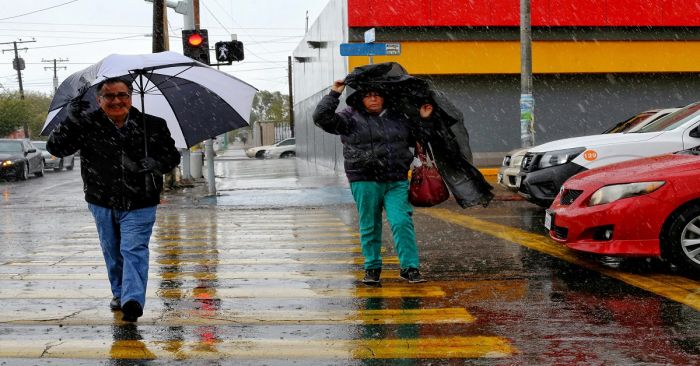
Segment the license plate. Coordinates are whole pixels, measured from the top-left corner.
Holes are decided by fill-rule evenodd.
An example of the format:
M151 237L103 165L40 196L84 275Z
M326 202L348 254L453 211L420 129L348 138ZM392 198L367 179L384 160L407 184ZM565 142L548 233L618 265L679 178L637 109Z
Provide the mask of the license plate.
M521 176L517 176L515 182L516 189L517 188L519 188L521 184L522 179Z
M548 210L545 212L544 225L547 230L551 230L554 214L554 213Z

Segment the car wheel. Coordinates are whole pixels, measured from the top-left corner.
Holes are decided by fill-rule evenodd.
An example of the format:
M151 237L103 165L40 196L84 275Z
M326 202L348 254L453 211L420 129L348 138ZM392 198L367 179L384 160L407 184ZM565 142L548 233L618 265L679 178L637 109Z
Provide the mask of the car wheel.
M674 219L670 226L666 243L669 246L667 252L670 253L672 263L679 267L687 270L700 271L700 206L694 205L683 208Z
M43 160L40 163L40 169L36 172L34 173L36 177L41 177L45 174L44 173L45 164Z
M64 161L61 157L61 160L60 160L58 165L54 168L54 171L60 171L63 167Z
M264 159L265 150L259 150L257 153L256 151L255 158L260 159Z
M281 154L280 158L291 158L295 157L295 152L287 151L289 152L283 152L285 153Z
M73 170L75 163L75 157L73 156L71 160L71 161L70 165L65 167L67 171L68 170Z
M21 164L23 164L22 168L18 174L18 179L23 180L27 180L29 176L29 166L27 161L25 161Z

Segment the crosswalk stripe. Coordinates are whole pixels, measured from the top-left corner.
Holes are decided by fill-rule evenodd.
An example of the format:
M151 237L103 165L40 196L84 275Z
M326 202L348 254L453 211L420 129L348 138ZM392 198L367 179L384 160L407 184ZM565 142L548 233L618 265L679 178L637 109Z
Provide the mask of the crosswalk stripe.
M175 279L182 280L186 279L203 280L254 279L323 280L360 280L364 275L364 271L302 271L291 270L278 272L262 271L220 272L153 272L149 273L149 279L161 279L166 280ZM47 273L43 274L37 273L24 274L16 273L0 273L0 281L7 280L37 281L48 280L107 280L107 275L103 269L98 273ZM399 279L398 270L383 270L381 277L384 279Z
M352 265L361 265L364 261L362 257L342 259L316 258L267 258L217 259L155 259L150 262L151 266L163 265L167 266L192 264L213 266L214 265L280 265L284 264L299 265L314 265L329 264ZM73 266L77 267L82 266L97 266L104 265L103 261L94 260L78 261L58 261L42 260L19 260L2 263L2 265L9 266L58 266L62 267ZM382 260L384 264L394 265L398 263L398 257L387 257Z
M220 259L232 255L239 257L245 257L253 255L262 255L268 257L276 255L298 254L339 253L361 253L361 248L358 246L339 246L323 247L317 246L309 248L302 247L275 248L244 248L220 247L189 249L179 248L175 249L159 248L150 248L154 255L172 256L177 255L198 255L207 256ZM80 250L74 254L69 251L64 251L64 256L72 258L93 257L102 257L102 250ZM55 252L49 251L38 251L33 253L33 257L40 257L44 256L48 258L55 257ZM381 249L384 253L384 248Z
M214 325L228 325L245 324L249 325L270 324L278 325L291 324L353 324L357 325L370 324L374 325L387 324L450 324L471 323L476 319L464 308L395 309L365 310L366 309L315 311L306 310L272 311L204 310L171 310L164 314L161 309L146 308L143 315L138 322L139 326L167 324L171 326ZM91 326L125 324L111 313L102 308L85 310L52 308L39 312L14 311L5 307L0 312L0 317L6 325L51 325L76 326L87 325Z
M77 340L68 339L59 340L48 340L34 339L30 342L23 340L0 340L0 357L9 358L62 358L85 359L218 359L226 358L281 359L335 359L340 361L350 359L394 359L437 358L441 359L462 358L495 358L508 357L515 352L509 341L501 337L485 336L475 336L459 337L446 337L407 339L346 340L251 339L229 340L187 341L177 340L155 341L133 340L120 341L85 339Z
M302 239L285 240L263 241L233 240L227 238L221 239L217 238L216 241L153 241L149 244L151 248L162 248L175 247L173 248L198 247L231 248L244 247L250 248L259 247L263 248L293 246L293 247L306 246L312 246L357 245L361 243L356 239L336 239L318 240L314 241ZM62 252L73 250L82 250L94 248L99 246L99 239L96 237L85 241L83 244L72 244L52 245L42 246L41 248L47 251L53 251L58 250Z
M146 298L191 299L206 295L212 298L346 298L350 297L361 298L389 298L404 297L408 298L427 297L444 297L445 293L441 287L427 285L423 286L397 285L386 286L380 287L332 288L249 287L233 288L156 289L147 289ZM58 289L50 288L32 288L0 288L0 299L102 299L111 297L111 291L106 288Z

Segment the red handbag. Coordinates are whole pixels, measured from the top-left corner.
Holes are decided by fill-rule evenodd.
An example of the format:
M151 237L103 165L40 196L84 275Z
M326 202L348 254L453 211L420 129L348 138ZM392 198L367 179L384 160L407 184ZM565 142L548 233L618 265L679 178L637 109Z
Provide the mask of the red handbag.
M434 206L443 202L449 198L449 192L447 187L439 173L435 163L429 143L427 152L417 142L415 150L415 155L421 162L420 166L414 167L411 178L409 193L409 200L412 205L418 207L429 207Z

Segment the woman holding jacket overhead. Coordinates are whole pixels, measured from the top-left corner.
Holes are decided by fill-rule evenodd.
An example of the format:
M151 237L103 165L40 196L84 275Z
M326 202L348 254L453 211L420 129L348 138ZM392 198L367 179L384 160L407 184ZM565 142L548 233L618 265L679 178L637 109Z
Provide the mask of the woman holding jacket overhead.
M345 84L341 79L332 84L330 93L323 97L313 114L314 123L325 131L340 136L343 144L344 167L358 211L361 241L365 272L364 284L379 284L382 265L381 250L382 238L382 213L385 209L392 232L401 267L400 277L411 283L425 282L419 271L419 259L412 217L413 210L408 200L408 183L407 176L414 154L408 149L415 145L413 130L414 122L410 121L406 115L390 108L390 95L380 88L364 88L356 91L347 98L348 107L336 113ZM423 104L418 113L423 120L429 118L432 112L432 104Z

